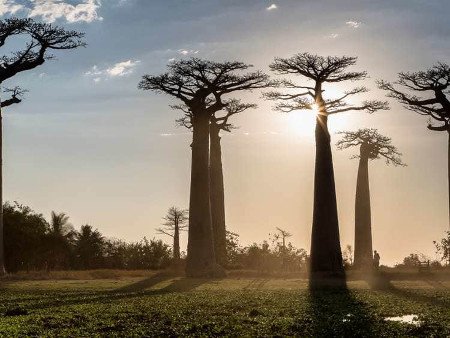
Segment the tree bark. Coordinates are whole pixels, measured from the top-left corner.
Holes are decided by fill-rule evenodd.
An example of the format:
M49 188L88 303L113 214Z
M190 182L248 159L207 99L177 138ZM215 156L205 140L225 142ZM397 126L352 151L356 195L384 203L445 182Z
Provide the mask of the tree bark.
M448 226L450 231L450 128L448 131L447 129L448 135L448 195L449 211L448 218L449 216L449 221ZM450 258L449 261L450 263Z
M0 275L5 275L6 273L5 267L4 244L4 233L3 212L3 147L2 140L3 142L2 112L0 106Z
M371 214L370 195L370 191L368 171L368 165L369 159L366 153L364 143L361 147L356 189L355 204L355 239L354 262L354 267L362 269L371 269L373 264L372 245Z
M175 226L173 240L174 238L173 247L173 257L176 262L179 262L180 258L180 254L179 233L179 226L178 221L176 221Z
M192 121L193 130L192 155L189 218L188 245L187 251L186 274L189 277L212 277L220 274L215 258L212 229L210 199L209 156L209 116L204 112L200 112L195 115Z
M316 124L315 136L316 140L316 153L315 168L314 191L314 202L310 265L310 276L313 286L315 281L324 277L334 277L342 280L345 276L343 266L339 235L339 229L336 198L334 174L330 141L330 136L328 131L326 114L318 114Z
M227 263L226 250L226 232L225 213L224 190L223 173L221 147L219 134L221 130L213 121L210 126L210 189L211 211L215 253L217 262L224 267Z

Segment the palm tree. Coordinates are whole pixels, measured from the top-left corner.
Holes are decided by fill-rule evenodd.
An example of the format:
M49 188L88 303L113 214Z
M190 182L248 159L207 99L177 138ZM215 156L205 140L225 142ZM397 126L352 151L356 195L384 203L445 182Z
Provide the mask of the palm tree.
M105 241L104 238L98 230L89 225L82 225L79 232L75 233L75 254L78 259L80 263L80 267L84 269L90 269L99 267L101 265L103 257Z
M354 265L356 268L371 269L373 260L372 249L372 236L370 194L368 166L369 160L384 159L387 164L392 164L395 166L404 166L401 156L396 147L391 144L391 139L378 133L377 129L360 129L355 132L340 132L339 134L343 135L342 139L337 142L337 146L340 151L351 147L359 147L359 154L351 158L359 158L359 164L357 180L355 203L355 236Z
M69 222L69 217L64 213L57 213L53 211L51 213L51 220L49 226L48 240L49 254L49 258L48 269L60 268L66 265L68 256L76 234L73 227Z

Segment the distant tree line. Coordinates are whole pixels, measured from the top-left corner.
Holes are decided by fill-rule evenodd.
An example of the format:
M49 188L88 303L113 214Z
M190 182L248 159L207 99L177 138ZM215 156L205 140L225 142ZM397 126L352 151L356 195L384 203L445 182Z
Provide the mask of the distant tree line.
M272 235L268 242L265 240L261 243L255 243L244 247L239 244L239 235L233 232L227 231L226 236L227 260L226 267L229 269L234 269L255 270L261 273L276 273L299 272L306 272L308 264L308 256L306 250L300 248L296 248L291 242L285 243L285 238L276 234Z
M172 259L181 263L179 240L180 231L187 230L188 239L185 275L192 277L218 277L226 275L224 268L233 263L251 266L250 257L257 256L260 261L276 259L285 269L293 251L296 259L303 254L284 242L291 235L280 230L277 238L283 240L272 248L266 243L229 251L225 215L225 189L220 135L233 129L231 117L256 107L256 103L244 103L236 97L254 90L276 88L263 93L264 98L275 102L274 111L286 112L311 110L316 116L315 141L316 147L310 257L311 281L319 281L324 277L333 277L345 281L344 265L349 263L357 268L372 270L372 232L369 175L369 161L383 157L387 163L403 166L400 154L389 137L379 134L376 128L342 132L343 137L337 144L339 149L359 147L359 162L355 201L355 250L347 250L345 258L341 249L331 139L328 128L329 117L350 111L372 113L390 108L387 101L363 99L355 102L355 96L364 94L369 90L364 86L353 87L337 97L329 96L329 88L344 83L367 80L367 72L353 70L358 58L353 56L323 56L302 52L287 58L276 57L268 66L276 79L258 70L251 71L252 65L237 61L219 62L194 58L169 62L166 72L159 75L145 74L139 84L139 89L166 94L177 102L170 107L183 111L183 116L176 122L192 130L189 211L174 209L158 232L173 237L173 252L161 241L143 239L135 244L106 239L90 225L83 225L79 231L70 226L67 215L53 213L50 223L27 207L17 204L6 204L3 212L2 188L3 184L2 169L0 165L0 275L7 271L35 268L57 269L62 268L160 268ZM52 51L70 50L85 46L84 34L29 19L12 18L0 21L0 48L11 40L15 41L3 54L0 69L0 84L15 78L17 74L34 69L53 58ZM415 72L400 72L395 82L381 80L376 83L388 96L403 104L405 108L429 118L428 130L447 132L450 146L450 65L438 63L426 70ZM2 108L19 103L25 91L19 87L3 90L11 96L0 103L0 164L2 157ZM448 238L434 245L449 264ZM450 196L450 149L448 155L448 184ZM230 254L240 262L230 262Z
M149 240L144 237L141 241L128 243L124 241L115 239L109 239L104 236L96 229L89 225L82 225L80 230L76 230L68 221L68 216L63 213L52 212L51 218L49 222L40 214L27 207L16 202L4 204L5 264L8 272L35 270L88 269L160 269L168 266L172 259L172 252L169 246L162 241L153 239Z

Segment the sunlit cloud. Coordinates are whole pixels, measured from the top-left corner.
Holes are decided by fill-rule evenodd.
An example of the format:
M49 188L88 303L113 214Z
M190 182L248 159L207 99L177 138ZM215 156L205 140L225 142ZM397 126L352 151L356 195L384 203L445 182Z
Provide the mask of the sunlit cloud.
M277 9L279 7L275 4L271 4L270 6L265 9L269 11Z
M360 27L361 23L361 22L350 20L351 21L347 21L346 24L348 26L352 28L356 28L355 29Z
M140 61L138 60L135 61L129 60L121 62L120 62L107 69L106 68L106 73L111 76L113 77L118 76L122 76L126 75L131 74L136 66Z
M84 0L77 4L71 4L61 0L32 0L33 5L28 14L29 17L40 17L44 21L50 23L54 22L59 19L65 19L68 23L81 22L91 22L100 20L104 20L97 12L101 5L100 0Z
M333 39L335 39L339 37L339 34L337 33L332 33L330 34L326 37Z
M6 14L14 14L23 9L24 9L24 6L20 4L18 4L11 0L0 0L0 16L2 16Z
M103 78L107 78L122 77L129 74L133 73L135 67L141 62L138 60L128 60L126 61L119 62L109 67L104 69L100 69L97 65L92 66L89 70L84 73L85 76L92 77L94 82L100 82Z

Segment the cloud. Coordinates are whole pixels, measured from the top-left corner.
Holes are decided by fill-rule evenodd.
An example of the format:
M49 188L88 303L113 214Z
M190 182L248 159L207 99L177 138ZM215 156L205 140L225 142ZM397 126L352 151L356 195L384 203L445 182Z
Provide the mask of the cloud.
M265 9L269 11L277 9L279 7L275 4L271 4L270 6Z
M141 61L137 60L129 60L120 62L104 69L100 69L96 64L83 74L86 76L92 77L94 82L100 82L102 79L107 78L121 77L132 73L137 65Z
M82 0L80 4L73 5L61 0L31 0L34 5L30 10L28 17L40 17L45 21L49 23L55 22L57 20L63 18L69 23L82 22L91 22L100 20L104 20L97 12L101 5L100 0Z
M338 35L340 34L335 33L331 33L331 34L327 36L328 38L335 39L340 36Z
M2 16L6 14L14 14L19 11L25 8L23 7L25 6L18 4L17 4L12 0L0 0L0 16Z
M107 69L106 68L106 73L111 76L113 77L126 75L131 74L136 66L140 61L136 60L138 61L127 60L127 61L120 62Z
M199 50L192 50L180 49L179 48L178 53L185 56L191 54L198 54L199 52Z
M99 70L98 66L94 65L90 70L85 72L85 75L88 76L93 76L102 75L103 73L103 71Z
M350 20L351 21L347 21L346 24L348 26L352 28L356 28L355 29L360 27L361 23L361 22Z

